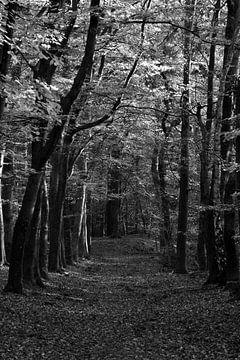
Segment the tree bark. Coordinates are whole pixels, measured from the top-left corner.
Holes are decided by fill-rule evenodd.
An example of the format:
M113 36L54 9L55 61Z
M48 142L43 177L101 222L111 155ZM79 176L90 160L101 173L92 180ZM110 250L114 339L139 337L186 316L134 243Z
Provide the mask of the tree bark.
M87 210L87 188L86 184L83 184L82 197L81 216L79 226L79 254L80 258L82 258L89 259L90 257L91 244L90 233L89 225L88 221L89 221Z
M108 175L108 197L106 207L106 235L111 237L116 238L120 237L120 208L121 202L120 197L121 189L120 184L120 180L121 176L118 162L121 154L120 145L116 142L113 146L111 150L112 163L110 165Z
M48 270L48 228L49 208L49 204L47 190L47 184L45 176L44 177L42 181L42 189L41 187L42 193L41 214L40 232L39 257L39 266L40 274L43 279L47 280L49 279Z
M224 228L223 235L225 248L226 262L226 281L239 281L239 263L237 250L235 242L235 210L233 204L233 195L235 191L235 177L233 173L229 172L228 168L233 160L232 152L233 144L232 140L227 140L225 136L232 128L231 122L233 103L233 85L237 76L239 57L239 50L235 49L233 43L239 33L240 9L239 2L237 0L233 1L228 1L228 14L225 34L226 40L233 44L225 44L223 65L226 65L229 57L231 55L232 60L227 73L225 83L225 89L223 101L221 135L221 157L224 162L224 164L221 170L221 186L220 190L222 201L225 204L224 209ZM231 45L234 47L231 49ZM231 50L232 54L229 54Z
M57 161L54 162L52 166L52 175L56 176L53 183L50 184L50 193L55 192L55 194L52 194L50 204L50 221L49 225L50 229L49 236L50 247L49 252L49 271L59 271L61 267L60 265L61 263L61 247L63 224L63 216L64 202L66 189L68 169L68 149L64 144L61 149L59 153L53 155L57 157Z
M7 261L6 260L5 242L4 237L4 223L2 207L2 183L3 165L5 149L2 149L0 152L0 267L3 265L5 265Z
M215 240L214 211L213 207L214 203L214 199L211 198L209 171L210 159L209 150L210 152L210 143L212 127L213 113L213 86L215 63L215 56L216 46L215 41L217 34L217 30L220 7L220 0L217 0L215 4L214 12L212 20L212 29L211 42L209 54L208 74L207 85L207 114L206 125L202 121L200 104L198 108L198 121L200 126L202 139L201 140L200 165L200 204L202 208L199 214L199 228L197 252L198 256L198 261L200 270L206 270L205 248L206 248L208 269L209 269L209 277L208 281L215 282L215 280L219 274L219 268L217 260L217 254Z
M2 191L3 203L3 209L4 231L4 238L6 250L6 255L8 263L10 260L10 255L12 240L14 223L13 204L13 197L14 185L15 181L14 178L14 156L10 149L6 149L6 153L4 158L3 171L3 187Z
M38 264L39 260L38 257L39 253L37 245L39 241L39 230L41 210L42 193L40 184L38 193L30 226L28 236L24 246L23 269L23 277L24 283L30 285L34 285L41 282L39 278L40 278L39 273L36 269L38 269Z
M4 291L9 292L7 291L23 294L23 286L22 282L23 276L23 261L24 247L26 239L28 234L31 221L34 210L40 184L42 179L43 173L42 171L33 171L29 176L21 208L17 219L15 225L13 235L13 245L11 251L11 257L7 284Z
M0 100L0 122L4 113L6 100L6 96L4 86L5 81L6 83L6 76L8 75L11 56L11 48L14 31L15 18L16 14L15 14L17 3L13 1L11 2L9 1L4 7L6 18L6 23L1 25L4 30L4 40L0 47L0 79L1 83ZM0 165L1 169L0 184L0 237L0 265L6 264L6 256L4 234L4 220L3 215L2 192L2 183L3 165L5 149L5 145L2 145L0 153Z
M193 22L193 17L195 4L195 0L185 0L185 27L187 30L185 31L184 48L184 61L185 59L183 74L183 84L185 89L182 94L182 105L181 103L182 111L181 118L182 122L181 129L181 143L180 166L179 174L180 178L179 203L178 221L177 238L177 258L175 271L178 273L187 273L186 258L186 238L188 215L188 204L189 182L189 152L188 148L189 136L189 109L190 99L188 86L190 81L191 53L191 38L189 30L191 30Z

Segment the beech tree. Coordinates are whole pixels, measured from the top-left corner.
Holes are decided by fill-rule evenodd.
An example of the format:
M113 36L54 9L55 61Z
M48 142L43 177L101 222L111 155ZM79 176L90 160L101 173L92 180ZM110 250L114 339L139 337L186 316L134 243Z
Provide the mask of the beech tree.
M189 131L189 115L190 95L189 91L191 58L191 38L190 31L192 30L194 22L195 1L186 1L185 4L186 11L185 12L185 28L184 51L183 84L184 88L180 105L182 109L181 123L181 149L180 172L180 182L179 205L178 225L177 242L177 257L176 272L181 273L187 273L186 262L186 238L188 210L189 177L189 157L188 153Z
M226 258L226 281L231 282L239 282L239 261L235 241L235 210L233 204L233 198L236 186L235 183L235 177L229 168L233 161L233 143L231 139L228 139L228 134L232 128L231 119L234 114L232 110L233 106L233 85L237 76L239 59L239 52L236 48L236 43L239 33L240 9L238 1L227 1L228 11L225 35L227 42L224 49L224 53L223 66L226 67L226 75L225 80L224 95L222 103L221 145L221 157L223 161L223 165L221 169L221 177L220 192L224 205L224 227L223 234Z
M206 121L204 122L202 118L202 109L201 104L198 105L197 114L197 120L200 128L201 134L200 168L200 201L201 209L199 215L198 255L199 266L201 270L206 270L205 249L206 247L207 258L207 262L209 273L209 277L207 281L210 283L215 281L219 274L219 269L218 256L216 246L215 230L214 211L214 195L213 191L214 181L214 170L212 173L212 179L209 173L209 169L211 161L211 141L213 130L213 126L214 110L213 106L214 102L214 85L216 49L216 45L215 40L217 36L218 26L220 6L220 1L216 1L211 23L211 42L209 52L207 83L207 100Z

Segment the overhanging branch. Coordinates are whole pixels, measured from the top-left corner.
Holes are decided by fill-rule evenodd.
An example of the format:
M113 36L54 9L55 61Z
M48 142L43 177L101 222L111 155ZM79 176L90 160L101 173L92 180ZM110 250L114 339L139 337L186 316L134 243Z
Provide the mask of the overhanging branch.
M105 123L105 124L109 125L113 121L113 117L115 113L121 104L124 93L124 91L122 91L121 95L117 98L109 112L98 119L90 123L88 123L82 124L74 128L70 131L70 135L72 136L76 134L77 132L92 128L100 125ZM140 37L139 50L137 54L133 64L127 76L123 85L123 90L125 90L129 84L130 81L135 72L137 66L142 54L145 35L145 26L147 22L147 18L146 14L150 7L151 3L152 0L149 0L145 2L146 8L142 10L145 10L145 16L144 14L143 19L141 22L141 32Z

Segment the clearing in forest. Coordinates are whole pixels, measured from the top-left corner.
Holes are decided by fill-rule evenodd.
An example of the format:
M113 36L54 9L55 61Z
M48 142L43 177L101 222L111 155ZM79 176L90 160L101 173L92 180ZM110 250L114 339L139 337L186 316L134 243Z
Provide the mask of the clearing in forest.
M217 288L201 288L204 277L197 272L186 275L177 275L171 272L163 271L159 259L159 255L147 240L132 236L120 239L98 239L93 241L93 255L91 260L81 262L77 268L72 268L66 275L52 274L50 281L43 290L36 289L28 290L24 296L0 293L0 317L1 321L0 340L0 359L9 360L47 359L52 360L114 360L141 359L145 360L192 359L212 359L217 360L240 359L240 324L239 303L229 301L229 293ZM3 267L0 271L0 284L3 289L7 276L7 269Z

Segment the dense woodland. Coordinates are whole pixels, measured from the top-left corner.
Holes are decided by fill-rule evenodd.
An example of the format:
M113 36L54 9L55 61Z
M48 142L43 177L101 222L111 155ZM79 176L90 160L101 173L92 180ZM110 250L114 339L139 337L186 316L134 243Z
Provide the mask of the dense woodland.
M161 0L85 0L15 1L0 0L0 134L1 138L0 170L1 174L0 221L1 265L9 264L8 280L5 287L6 292L22 293L24 284L43 286L50 272L64 272L67 267L91 256L91 238L105 236L116 238L130 234L144 234L154 241L167 266L182 275L193 267L209 273L205 284L226 284L239 297L239 260L237 248L239 236L240 166L240 85L239 74L240 8L238 0Z

